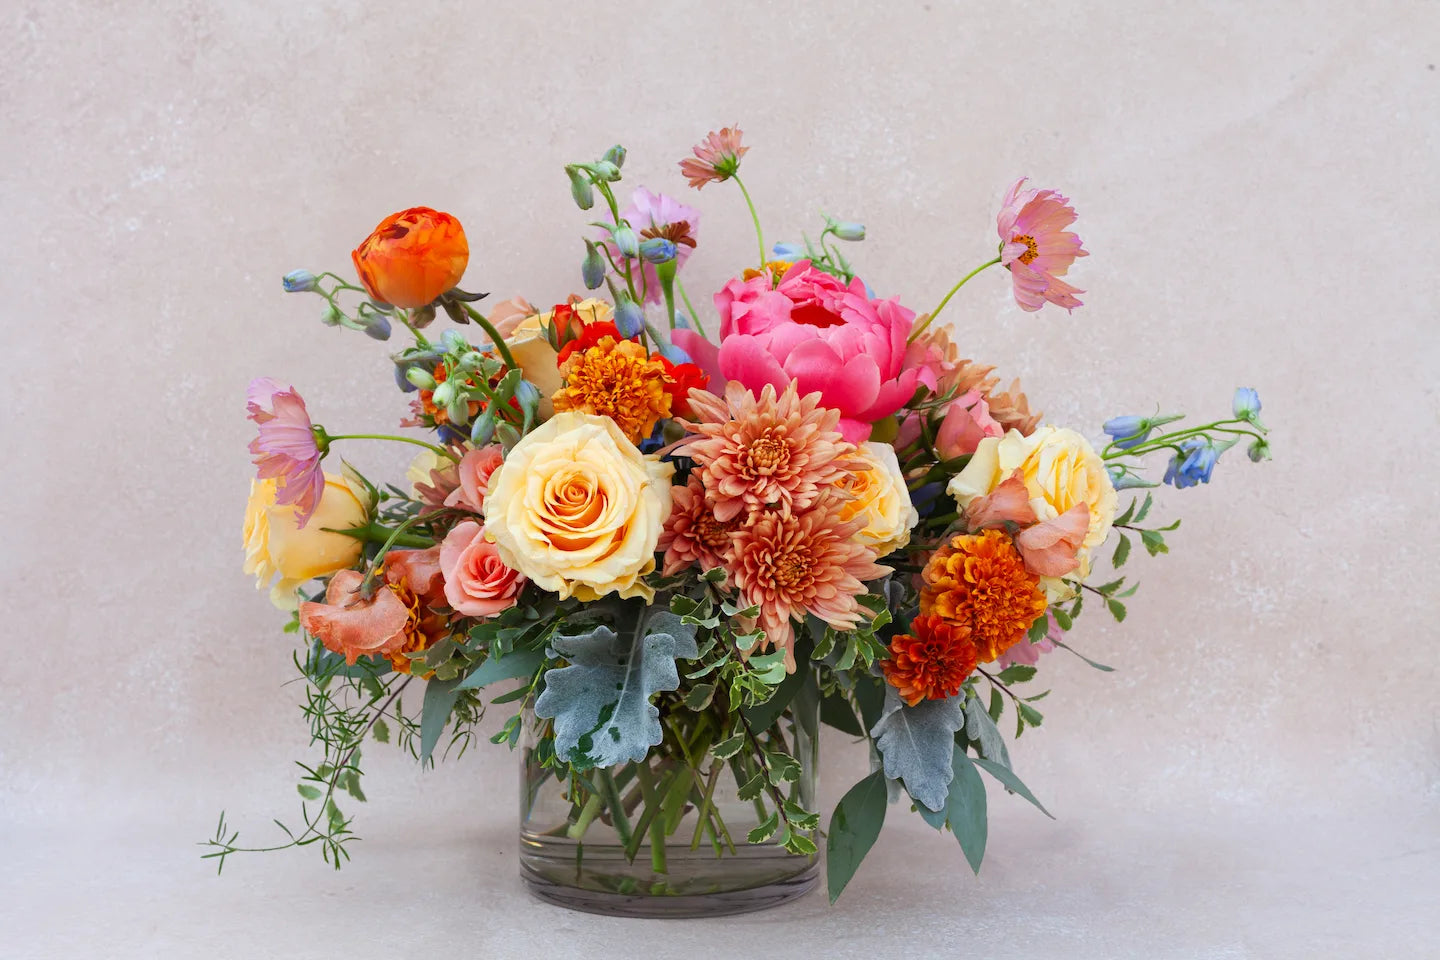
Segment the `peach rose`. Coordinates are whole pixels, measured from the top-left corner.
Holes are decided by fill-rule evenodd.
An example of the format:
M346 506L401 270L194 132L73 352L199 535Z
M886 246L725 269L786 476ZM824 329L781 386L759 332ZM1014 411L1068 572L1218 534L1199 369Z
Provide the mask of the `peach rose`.
M459 486L447 496L444 502L446 506L459 507L479 515L483 510L484 500L491 475L503 460L503 448L497 443L485 447L468 451L458 465Z
M476 617L491 617L513 606L527 578L504 564L495 545L486 539L484 528L474 521L464 521L451 530L440 547L440 566L444 579L445 596L451 607L461 615Z

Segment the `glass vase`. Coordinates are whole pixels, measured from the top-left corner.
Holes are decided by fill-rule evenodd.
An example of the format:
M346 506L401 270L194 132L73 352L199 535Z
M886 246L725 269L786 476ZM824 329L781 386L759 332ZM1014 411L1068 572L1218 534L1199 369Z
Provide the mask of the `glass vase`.
M775 837L753 844L746 837L764 824L777 822L777 805L789 801L807 811L816 807L818 709L814 698L801 697L762 730L749 723L744 749L722 761L711 752L727 725L717 707L699 711L688 708L676 695L664 695L658 705L665 737L642 761L564 774L545 764L537 748L548 721L524 714L519 868L529 889L542 900L586 912L635 917L695 917L742 913L776 906L806 894L818 880L818 856L791 853ZM768 777L759 795L752 798L755 774L765 774L766 752L788 754L798 762L798 775L773 785ZM795 830L814 841L816 831ZM742 784L753 786L741 799Z

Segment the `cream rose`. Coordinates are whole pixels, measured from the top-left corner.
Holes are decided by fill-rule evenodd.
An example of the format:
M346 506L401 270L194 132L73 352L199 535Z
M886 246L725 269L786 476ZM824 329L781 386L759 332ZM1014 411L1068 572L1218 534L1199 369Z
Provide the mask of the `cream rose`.
M563 380L558 370L557 353L548 340L545 330L553 322L554 310L532 315L519 322L505 338L506 344L527 380L536 386L541 396L538 412L541 419L549 417L553 412L552 395L563 387ZM610 304L597 298L589 298L576 303L573 308L575 316L585 324L610 320L614 311Z
M841 505L841 519L847 521L860 517L866 525L856 534L859 540L876 548L878 559L909 543L911 529L919 520L919 513L914 507L893 446L885 443L870 441L859 444L857 455L868 463L868 469L858 470L848 476L846 485L853 498Z
M342 477L326 473L323 492L314 514L303 529L297 526L294 506L276 504L276 479L253 480L244 523L245 560L244 571L257 577L257 588L263 588L278 576L271 590L271 601L282 609L296 609L295 588L307 580L328 575L354 565L360 557L363 546L361 541L343 534L326 532L327 529L346 529L364 526L369 520L369 505L363 489Z
M484 506L486 534L496 543L501 560L547 591L590 601L607 594L653 599L653 590L638 579L654 571L657 541L671 509L670 479L674 468L653 456L643 456L608 417L575 412L560 413L520 441L491 476Z
M1030 504L1040 522L1055 518L1082 501L1089 507L1089 528L1077 556L1081 559L1080 578L1088 574L1091 556L1109 534L1116 510L1117 494L1100 456L1083 436L1073 430L1043 426L1027 437L1013 429L1000 438L983 438L967 466L951 480L947 488L962 509L978 497L989 493L1018 469L1030 495Z

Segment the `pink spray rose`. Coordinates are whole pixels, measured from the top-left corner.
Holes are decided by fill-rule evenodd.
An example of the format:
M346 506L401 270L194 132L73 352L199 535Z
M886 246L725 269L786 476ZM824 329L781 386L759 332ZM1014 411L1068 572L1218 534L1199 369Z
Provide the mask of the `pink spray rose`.
M721 320L718 368L724 379L738 381L757 395L769 383L780 393L793 381L801 394L822 393L822 405L841 412L840 429L846 440L858 443L868 439L872 423L895 412L914 395L919 375L917 369L905 367L906 343L915 315L894 299L872 300L858 277L848 285L812 266L808 260L793 264L773 288L768 274L748 280L732 279L713 299ZM704 367L708 358L691 356Z
M501 562L495 543L487 541L483 527L475 521L466 521L459 524L447 535L440 548L440 566L443 574L445 596L450 605L458 614L475 617L493 616L513 606L527 578Z
M973 389L953 399L947 410L936 437L936 451L947 460L975 452L981 440L987 437L1003 437L1004 428L990 416L987 400L978 391Z
M498 444L494 444L466 452L458 466L458 486L444 499L445 506L458 507L477 514L481 513L490 476L503 460L503 448Z

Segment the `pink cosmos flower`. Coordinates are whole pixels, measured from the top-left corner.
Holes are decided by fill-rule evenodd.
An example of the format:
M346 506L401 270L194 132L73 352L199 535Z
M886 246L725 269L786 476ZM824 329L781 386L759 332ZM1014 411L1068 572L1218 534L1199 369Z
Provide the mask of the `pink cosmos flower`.
M874 300L867 295L864 283L856 277L848 286L832 276L816 269L807 260L794 263L773 288L769 276L761 275L749 280L733 279L713 298L721 319L720 346L708 348L697 335L674 338L704 370L716 366L723 380L736 380L757 395L768 383L781 394L793 380L801 396L819 391L822 405L841 412L839 429L847 441L858 443L868 439L872 423L898 410L915 392L919 371L905 366L906 342L915 314L894 299Z
M466 521L457 525L440 545L439 564L444 577L444 593L449 604L459 615L475 617L493 616L515 605L526 578L501 562L496 545L486 539L484 528L474 521Z
M1000 437L1004 435L1004 428L991 417L987 401L978 390L973 389L953 399L947 410L936 437L936 451L947 460L975 452L981 440L987 437Z
M466 451L458 466L458 486L448 494L444 501L445 506L456 506L476 514L483 512L483 505L490 477L503 460L503 448L498 444L492 444L485 447Z
M1047 614L1049 618L1046 636L1033 644L1026 638L1011 646L996 659L995 664L998 669L1002 670L1013 664L1021 664L1031 666L1037 665L1041 654L1052 652L1056 648L1055 638L1061 631L1053 616Z
M700 215L699 211L665 195L652 192L642 186L632 193L630 204L621 211L621 217L627 221L641 241L653 238L667 239L675 244L677 270L684 264L695 247ZM663 292L654 265L642 259L639 266L644 279L636 278L637 289L644 289L646 302L659 303L663 298ZM605 231L606 245L612 258L619 260L618 250Z
M315 511L325 486L321 453L305 403L293 387L286 388L272 378L255 378L247 389L247 416L258 425L258 436L249 444L259 479L278 478L277 504L294 504L298 526L303 529Z
M685 158L678 163L691 188L701 189L707 183L725 181L736 174L742 156L749 148L742 145L742 131L737 127L724 127L718 132L711 132L698 144L692 148L695 158Z
M1088 256L1077 235L1064 229L1076 220L1076 214L1066 197L1053 190L1022 190L1027 178L1021 178L1008 190L997 220L998 232L1002 242L1001 261L1011 272L1014 296L1019 306L1027 312L1038 311L1047 301L1070 310L1083 304L1075 295L1085 292L1060 280L1077 257Z

